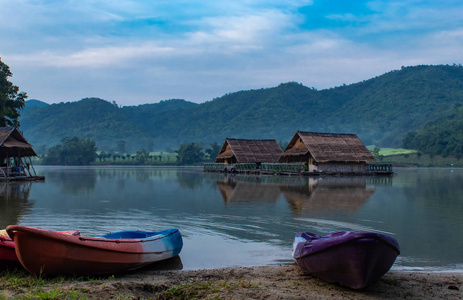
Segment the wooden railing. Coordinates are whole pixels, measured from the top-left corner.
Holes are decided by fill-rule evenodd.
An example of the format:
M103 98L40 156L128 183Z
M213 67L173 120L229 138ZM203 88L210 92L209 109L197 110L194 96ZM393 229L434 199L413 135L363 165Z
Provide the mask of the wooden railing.
M229 164L219 163L205 163L203 169L204 167L204 171L225 171L227 169L227 165Z
M247 171L253 171L257 170L257 164L255 163L238 163L234 165L234 169L239 172L242 171L246 172Z
M392 164L388 163L370 163L366 165L366 168L367 172L372 173L391 173L393 172L393 168Z
M304 169L304 164L302 163L292 163L288 164L278 163L262 163L260 167L261 172L279 174L277 173L297 174Z

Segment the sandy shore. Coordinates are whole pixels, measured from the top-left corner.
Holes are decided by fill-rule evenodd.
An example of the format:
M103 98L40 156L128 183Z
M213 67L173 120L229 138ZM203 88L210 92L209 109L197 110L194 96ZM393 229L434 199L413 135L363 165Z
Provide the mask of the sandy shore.
M444 273L404 272L390 271L375 283L361 290L354 290L337 285L324 282L303 273L296 264L283 264L274 266L248 267L229 268L205 270L162 270L163 266L156 266L95 280L66 280L60 283L58 289L66 291L79 291L79 298L96 299L463 299L463 273ZM0 288L0 298L25 297L30 292L27 288L11 289ZM56 284L51 284L40 287L43 291L57 289Z

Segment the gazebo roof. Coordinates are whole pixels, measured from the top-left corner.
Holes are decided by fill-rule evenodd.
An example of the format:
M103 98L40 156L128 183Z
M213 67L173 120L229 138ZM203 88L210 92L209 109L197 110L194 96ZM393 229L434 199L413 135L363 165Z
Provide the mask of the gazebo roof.
M216 159L216 163L235 156L237 163L259 163L264 162L268 163L277 162L282 153L282 149L275 140L261 140L237 139L227 138L224 143Z
M22 156L20 157L29 156L37 156L37 155L30 144L27 141L19 131L18 129L11 127L0 127L0 157L9 157Z
M292 156L302 156L310 153L316 162L327 162L331 161L342 162L360 162L375 161L375 158L355 134L321 133L296 131L296 133L282 155L280 161L285 157Z

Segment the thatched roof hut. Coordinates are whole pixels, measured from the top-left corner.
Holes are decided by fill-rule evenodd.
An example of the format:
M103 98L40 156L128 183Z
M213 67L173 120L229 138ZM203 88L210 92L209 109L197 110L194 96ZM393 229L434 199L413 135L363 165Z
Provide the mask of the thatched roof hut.
M35 152L32 147L23 136L16 128L10 127L0 127L0 159L11 157L25 157L38 156Z
M37 176L31 160L31 156L37 156L36 152L19 131L18 129L10 127L0 127L0 180L43 180L44 176Z
M297 131L279 159L279 163L308 162L309 166L309 171L350 172L363 172L366 162L375 161L375 158L355 134L321 133L307 132Z
M215 161L217 163L264 163L276 163L282 153L282 149L275 140L261 140L239 139L226 138L224 143Z

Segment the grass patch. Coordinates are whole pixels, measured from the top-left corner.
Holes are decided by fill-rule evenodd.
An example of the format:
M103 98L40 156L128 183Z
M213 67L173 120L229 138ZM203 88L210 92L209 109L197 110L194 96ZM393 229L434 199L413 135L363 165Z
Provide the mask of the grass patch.
M161 295L160 299L199 299L204 297L211 287L211 283L205 282L203 283L188 283L176 286L171 287L165 292Z
M399 148L379 148L378 156L379 155L385 156L398 155L407 155L419 152L416 150L407 149ZM374 145L370 145L366 147L369 151L373 152L376 146Z
M414 150L398 148L399 149L393 148L381 148L379 152L379 155L387 156L394 155L403 155L415 153L419 152L415 150Z
M158 297L161 299L175 299L179 300L184 299L221 299L217 294L222 293L226 293L232 291L237 288L249 288L256 287L249 282L251 281L245 281L242 277L235 283L226 281L212 282L198 282L188 283L176 286L171 287L164 292Z
M30 291L28 294L24 295L17 299L39 299L48 300L61 299L65 300L78 299L84 299L87 297L78 291L74 290L63 290L58 287L48 291L44 290L38 289L34 291Z
M113 280L115 276L97 277L99 278L80 276L59 276L47 278L40 276L36 276L29 273L25 270L21 268L10 267L0 270L0 295L0 299L66 299L86 299L85 290L72 288L68 289L64 287L65 284L71 282L86 282L99 284L106 280ZM8 295L8 291L21 296L12 297Z

